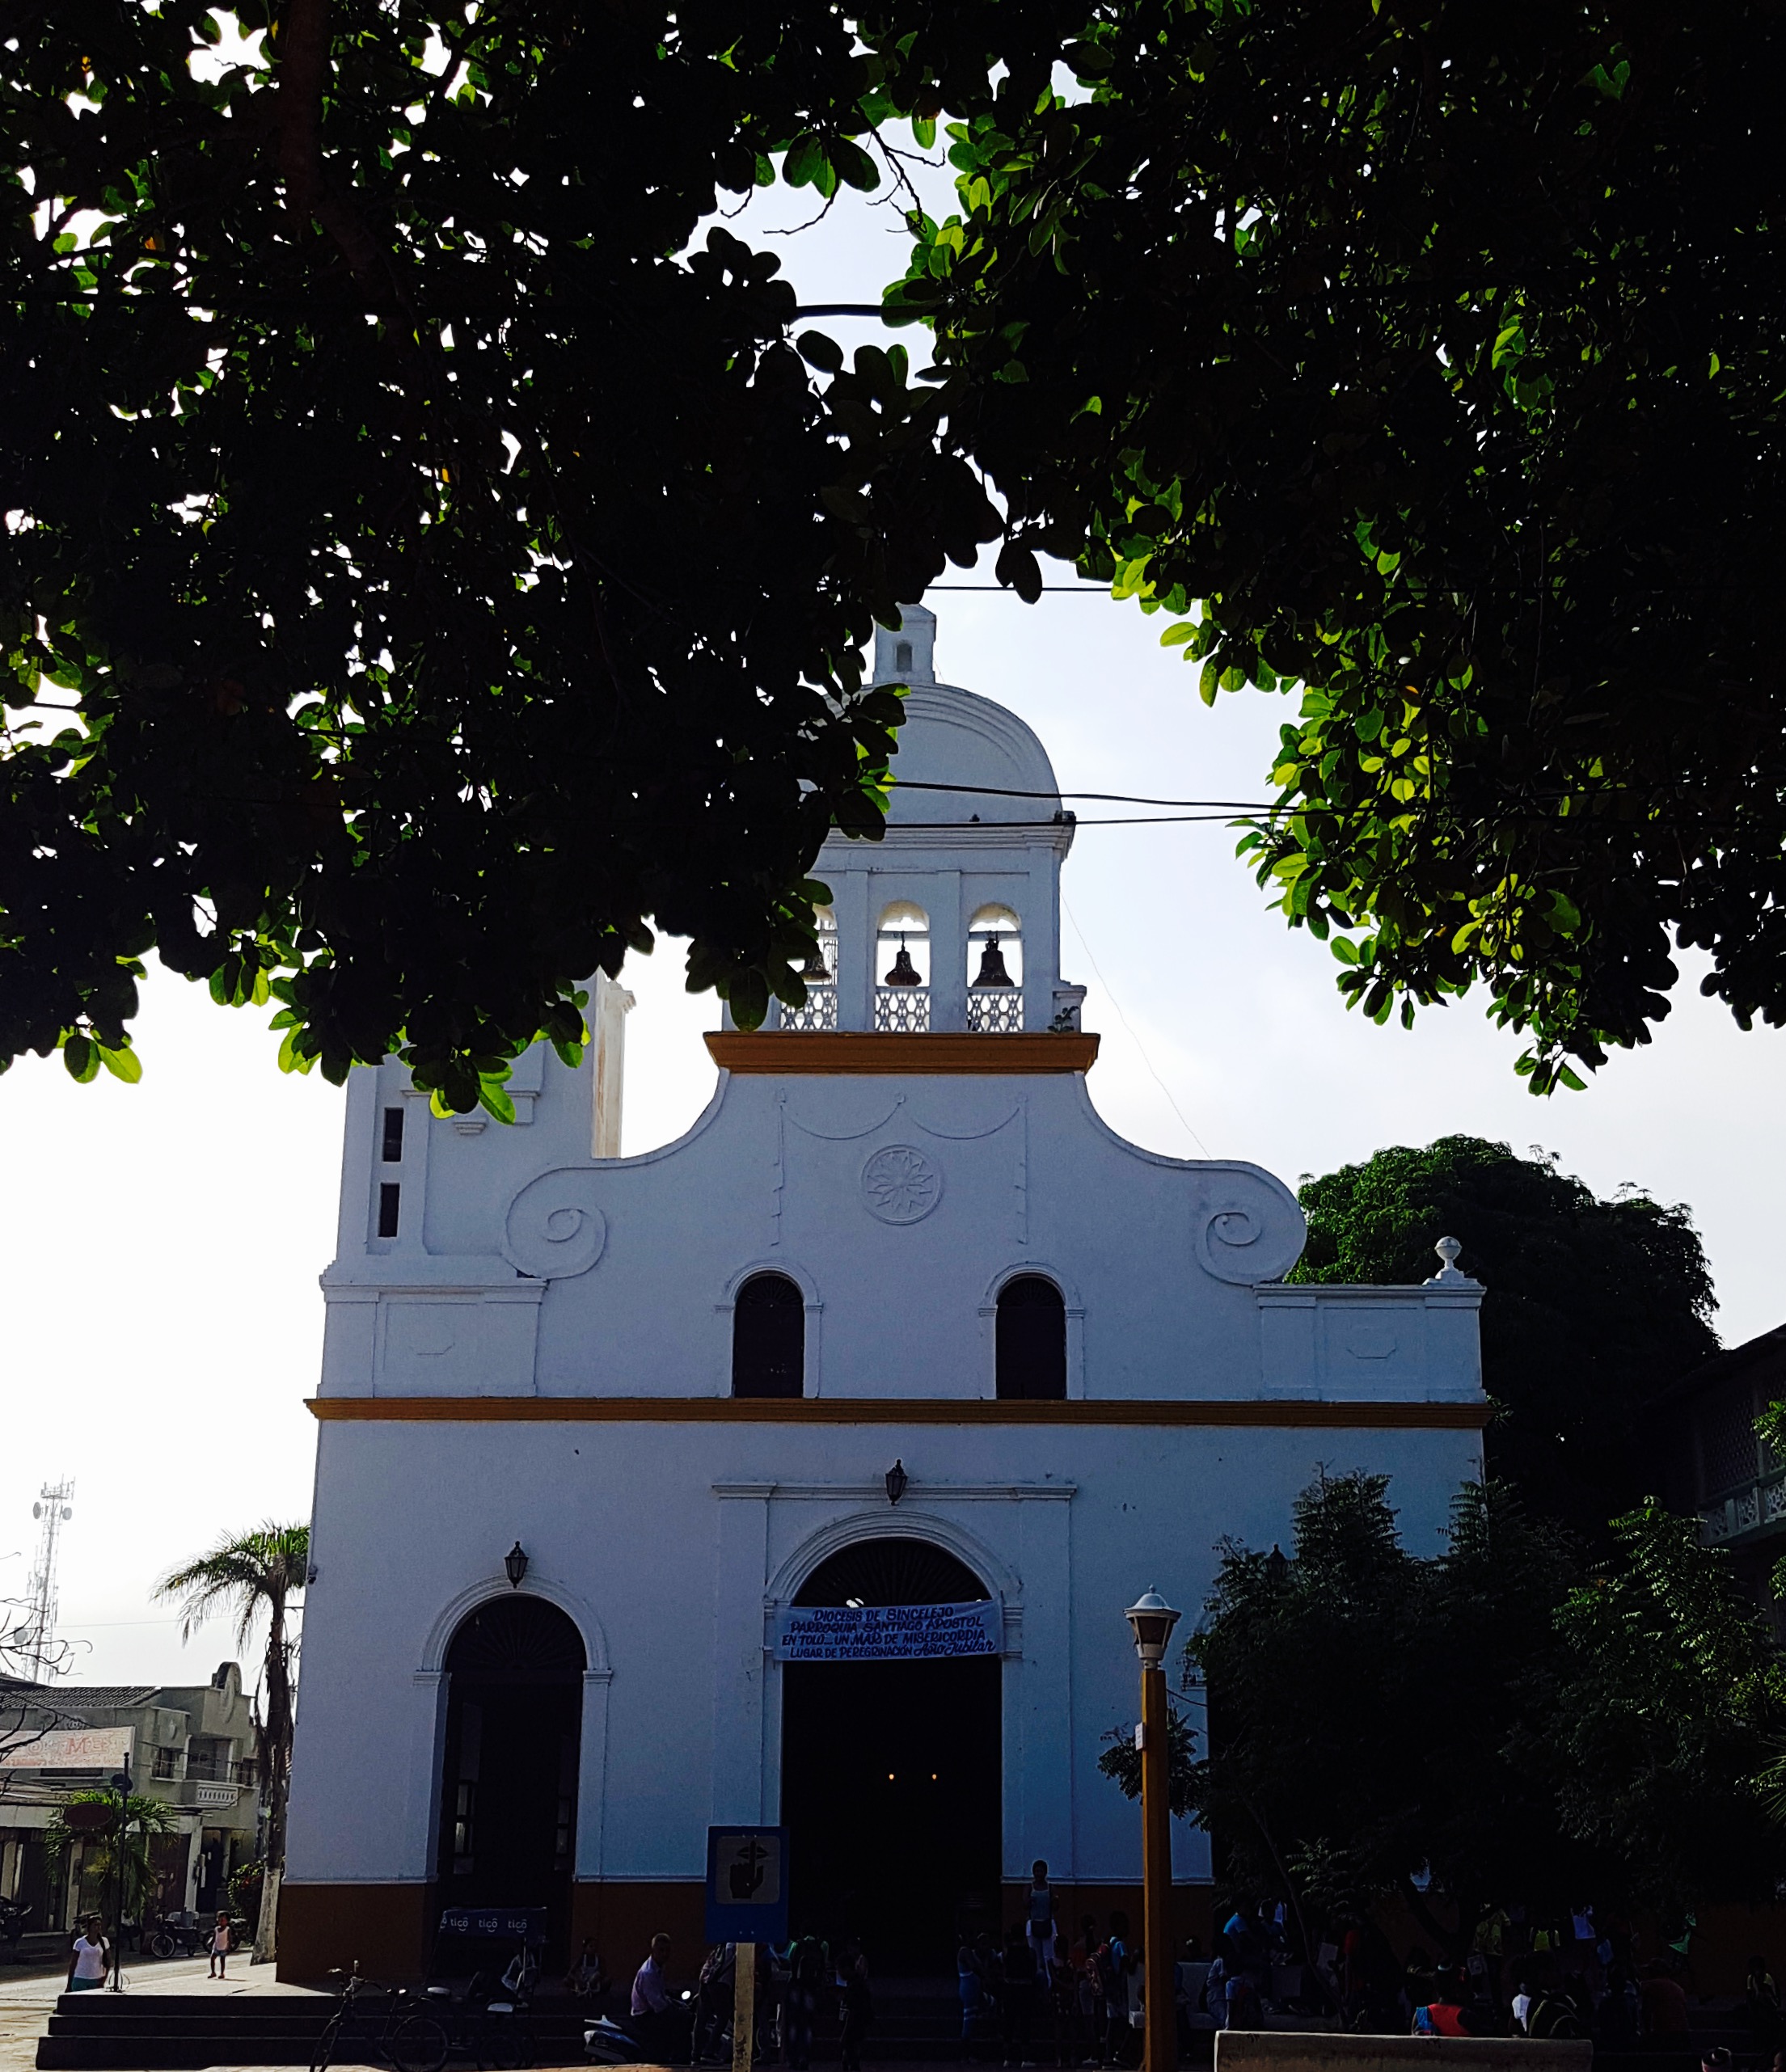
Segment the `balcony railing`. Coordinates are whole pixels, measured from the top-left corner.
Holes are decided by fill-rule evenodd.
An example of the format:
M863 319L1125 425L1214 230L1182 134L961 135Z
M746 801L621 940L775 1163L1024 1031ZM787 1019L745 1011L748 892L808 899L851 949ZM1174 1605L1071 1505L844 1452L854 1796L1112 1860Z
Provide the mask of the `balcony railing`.
M1786 1520L1786 1473L1780 1473L1742 1485L1699 1509L1704 1538L1709 1543L1727 1542Z

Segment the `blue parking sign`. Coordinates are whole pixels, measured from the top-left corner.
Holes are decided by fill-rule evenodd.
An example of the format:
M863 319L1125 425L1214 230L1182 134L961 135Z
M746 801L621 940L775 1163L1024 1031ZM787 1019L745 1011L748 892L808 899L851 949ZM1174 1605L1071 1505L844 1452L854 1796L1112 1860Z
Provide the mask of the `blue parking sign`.
M749 1942L783 1943L787 1935L787 1831L784 1827L715 1826L709 1829L706 1900L706 1936L709 1943Z

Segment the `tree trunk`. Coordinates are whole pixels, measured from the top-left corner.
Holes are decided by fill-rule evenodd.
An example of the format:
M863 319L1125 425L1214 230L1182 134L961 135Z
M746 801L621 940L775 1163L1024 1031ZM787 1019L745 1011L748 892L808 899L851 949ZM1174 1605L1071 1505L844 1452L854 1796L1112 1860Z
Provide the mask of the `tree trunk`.
M252 1962L273 1961L277 1948L277 1913L283 1865L287 1787L293 1727L289 1652L285 1634L283 1591L269 1603L269 1627L264 1664L267 1700L265 1729L261 1737L267 1812L264 1869Z
M277 1922L278 1900L282 1874L281 1867L269 1863L264 1876L251 1963L258 1964L275 1961L277 1954Z

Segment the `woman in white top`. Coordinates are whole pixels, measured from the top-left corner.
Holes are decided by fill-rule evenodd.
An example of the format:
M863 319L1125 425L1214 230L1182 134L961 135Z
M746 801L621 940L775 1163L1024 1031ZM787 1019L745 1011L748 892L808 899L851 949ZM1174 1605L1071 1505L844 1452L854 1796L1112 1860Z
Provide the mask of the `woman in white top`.
M82 1933L73 1943L66 1990L72 1993L98 1989L104 1985L109 1965L109 1947L100 1930L99 1918L95 1914L86 1920Z

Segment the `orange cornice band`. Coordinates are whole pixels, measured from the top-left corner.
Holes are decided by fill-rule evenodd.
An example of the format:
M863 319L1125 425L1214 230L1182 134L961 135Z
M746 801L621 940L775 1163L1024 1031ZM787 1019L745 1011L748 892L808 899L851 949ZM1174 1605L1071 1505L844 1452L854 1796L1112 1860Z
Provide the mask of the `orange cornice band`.
M915 1074L1027 1074L1085 1073L1096 1059L1100 1040L1096 1034L1074 1032L984 1034L959 1032L908 1034L808 1031L757 1032L710 1032L704 1039L716 1065L735 1074L812 1074L903 1076Z
M804 1425L903 1425L1197 1427L1252 1427L1335 1429L1480 1429L1488 1420L1486 1403L1286 1399L998 1401L979 1399L910 1400L843 1398L774 1399L693 1397L340 1396L309 1399L311 1414L322 1421L635 1423Z

